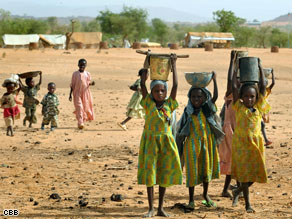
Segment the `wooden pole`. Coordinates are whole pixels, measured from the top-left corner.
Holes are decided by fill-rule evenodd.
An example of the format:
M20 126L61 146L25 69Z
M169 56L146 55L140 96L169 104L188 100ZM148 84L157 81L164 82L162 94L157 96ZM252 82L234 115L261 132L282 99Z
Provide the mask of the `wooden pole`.
M147 55L148 53L149 52L151 56L158 56L171 57L171 54L155 53L151 53L151 50L146 51L140 50L136 50L137 53ZM189 58L189 55L177 55L177 58Z

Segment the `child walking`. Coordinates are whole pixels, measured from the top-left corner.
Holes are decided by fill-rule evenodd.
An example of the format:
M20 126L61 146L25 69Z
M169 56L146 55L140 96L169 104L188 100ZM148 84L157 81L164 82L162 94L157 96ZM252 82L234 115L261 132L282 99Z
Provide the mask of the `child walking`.
M140 104L141 100L142 100L142 96L140 82L141 84L141 79L139 78L134 84L130 86L130 89L134 91L135 91L131 98L129 103L127 107L127 112L126 114L127 118L125 120L120 123L118 121L118 124L122 129L126 131L127 130L126 123L133 118L144 118L145 114L145 110L144 109ZM141 77L141 75L144 69L140 69L138 75L139 76Z
M265 183L267 182L267 173L265 163L265 159L264 142L261 133L261 122L263 114L268 112L270 110L270 106L266 101L264 97L265 94L264 77L263 71L259 59L260 79L258 86L253 83L245 83L239 88L236 82L236 75L233 75L233 80L232 84L233 88L233 108L236 114L236 125L233 136L232 143L232 154L231 177L240 182L240 187L233 192L233 206L237 206L240 192L243 191L245 202L245 208L248 213L254 212L254 210L251 206L249 199L249 188L254 182Z
M58 108L59 102L57 95L55 93L56 88L56 84L54 82L50 82L48 85L48 93L46 94L41 102L42 106L42 115L44 116L43 119L42 123L41 128L43 131L45 129L45 125L49 125L49 123L51 123L51 127L50 130L53 131L58 125L58 116L59 112Z
M91 82L91 76L89 72L84 70L85 69L87 65L87 61L84 59L79 59L78 64L79 70L74 72L72 76L70 93L69 96L69 101L72 101L72 92L73 94L73 102L74 102L76 118L78 123L78 128L83 130L84 126L84 122L94 120L93 104L93 100L89 87L95 85L94 81Z
M263 118L261 122L261 130L264 138L265 144L265 146L271 145L273 143L269 140L268 139L266 135L265 128L265 123L269 123L269 113L265 114L263 114ZM273 69L271 70L272 78L272 82L269 87L268 85L267 87L268 83L268 81L266 78L265 83L266 87L267 86L266 91L265 99L266 97L266 100L271 93L271 91L275 84L275 81Z
M200 88L193 86L189 90L188 95L189 101L179 122L179 127L176 140L182 158L182 162L186 167L186 185L189 189L189 203L187 208L193 211L195 207L194 198L194 187L199 184L203 183L203 198L205 199L202 203L208 207L217 206L208 195L208 190L209 182L213 179L219 178L220 174L219 157L217 149L217 143L221 141L224 136L220 125L216 121L215 115L217 110L215 104L218 96L218 92L215 72L213 72L213 77L214 87L213 98L207 88Z
M6 135L9 136L14 136L13 126L14 122L15 119L19 119L20 117L20 111L17 104L19 103L16 98L19 92L19 89L16 89L18 82L15 78L8 78L10 79L6 79L2 85L4 87L7 89L7 92L3 94L3 95L0 101L1 103L1 108L3 108L4 109L3 114L5 122L7 129Z
M35 85L35 82L33 78L26 78L25 82L27 86L24 86L20 79L20 89L23 91L24 95L23 107L25 107L25 113L26 115L23 121L23 125L26 126L26 121L29 121L29 127L32 127L32 124L37 122L37 119L35 114L36 112L36 107L39 103L40 102L36 99L37 93L40 89L40 86L42 82L42 72L39 73L40 78L39 79L39 83Z
M154 185L159 185L159 202L157 215L167 217L168 215L163 208L164 197L166 189L166 187L183 183L182 182L182 174L178 151L172 132L171 123L171 113L179 106L176 100L177 88L176 55L172 55L170 59L173 71L173 86L169 98L166 99L167 91L167 84L165 81L155 80L151 82L150 86L151 90L151 94L149 94L145 85L145 82L147 78L147 69L143 69L141 77L141 89L143 97L141 104L145 110L145 124L140 144L138 170L138 184L143 184L147 186L147 191L149 206L149 212L143 217L153 217L155 213L153 204L154 194Z

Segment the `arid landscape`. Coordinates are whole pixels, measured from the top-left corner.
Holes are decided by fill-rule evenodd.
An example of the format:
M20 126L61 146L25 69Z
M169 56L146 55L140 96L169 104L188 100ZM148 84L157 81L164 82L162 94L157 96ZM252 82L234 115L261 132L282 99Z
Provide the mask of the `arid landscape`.
M58 86L56 92L60 102L59 128L52 132L48 127L43 132L40 128L42 118L40 104L37 109L38 123L31 128L21 126L25 109L21 106L21 119L15 121L15 137L6 136L5 121L2 119L0 131L0 193L0 210L2 215L3 209L18 209L21 217L28 218L129 218L140 218L148 208L147 194L145 186L137 185L137 169L139 144L143 128L143 120L132 120L127 123L128 131L124 131L116 125L127 117L124 112L133 92L127 87L135 82L138 71L143 65L145 56L137 53L132 49L116 49L98 51L94 49L65 51L49 49L29 51L28 49L0 49L0 84L13 73L41 70L43 74L43 82L37 97L40 101L47 92L47 84L52 81ZM244 202L242 198L238 207L232 208L230 199L221 197L225 176L210 183L209 194L217 204L217 208L207 208L202 203L202 187L198 186L195 191L195 211L188 214L177 208L172 208L175 203L188 203L188 190L185 185L171 187L166 190L165 209L175 218L292 218L292 136L292 49L280 49L280 53L271 53L269 49L252 49L242 48L238 50L249 50L249 56L261 57L264 67L274 67L276 82L269 99L272 108L270 118L270 123L266 125L267 134L273 144L266 149L266 158L269 180L267 184L256 184L251 187L251 202L257 213L247 214L244 208ZM187 94L189 87L184 77L184 72L203 71L216 71L219 89L218 107L219 111L223 105L226 86L226 80L230 57L230 49L216 49L212 52L206 52L202 49L188 49L172 50L165 49L152 49L153 52L189 54L190 58L177 60L179 83L177 99L180 105L176 115L180 117L187 102ZM96 84L91 89L94 99L95 121L86 124L84 130L77 129L73 103L68 101L70 80L73 72L78 69L77 63L80 58L85 58L88 62L87 68ZM120 194L125 198L120 202L111 201L111 194ZM158 187L155 187L155 206L158 206ZM1 87L1 96L6 90ZM24 99L21 92L18 99Z

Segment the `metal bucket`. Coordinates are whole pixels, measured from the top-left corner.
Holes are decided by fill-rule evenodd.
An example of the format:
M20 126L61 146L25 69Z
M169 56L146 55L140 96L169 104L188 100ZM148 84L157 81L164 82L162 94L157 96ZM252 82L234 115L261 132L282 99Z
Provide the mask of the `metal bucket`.
M160 80L167 81L170 70L170 58L168 57L154 56L150 56L150 79L153 80Z
M239 66L239 58L246 57L248 57L248 51L236 51L237 56L236 65L237 66ZM237 73L237 77L239 77L240 73L240 72L239 68L236 69L238 69Z
M259 75L258 58L256 57L244 57L239 59L240 78L240 82L242 83L247 82L259 82Z

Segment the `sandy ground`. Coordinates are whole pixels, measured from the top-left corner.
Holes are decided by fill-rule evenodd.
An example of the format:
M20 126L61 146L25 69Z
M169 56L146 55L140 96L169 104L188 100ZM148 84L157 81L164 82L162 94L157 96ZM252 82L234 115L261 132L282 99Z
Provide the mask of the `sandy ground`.
M54 81L57 85L56 93L59 97L60 105L59 128L53 132L40 130L41 116L41 106L37 110L38 123L31 129L21 126L25 108L20 107L22 115L21 120L16 121L15 136L10 138L5 135L5 125L2 119L0 133L1 144L0 151L0 212L4 209L19 209L21 217L34 218L77 218L86 217L115 218L140 217L148 208L147 196L145 186L138 186L136 177L139 143L143 128L143 120L132 120L127 125L129 129L126 133L115 124L125 118L126 106L132 94L128 87L137 79L137 72L142 67L144 56L136 53L131 49L112 49L99 52L93 49L67 52L47 49L35 51L7 49L0 49L0 83L11 74L35 70L43 70L43 82L38 97L39 101L47 91L47 82ZM218 207L210 209L201 204L202 186L197 186L195 193L196 208L194 212L186 214L180 210L170 208L176 203L186 203L188 199L188 191L185 185L171 187L167 189L165 200L165 209L175 218L292 218L292 162L290 157L292 153L292 117L291 113L292 77L292 50L283 49L277 54L270 53L270 49L248 49L250 56L261 57L264 67L274 67L276 77L276 84L269 99L272 106L271 121L267 126L267 135L274 143L266 150L269 179L268 184L256 184L251 187L251 202L256 211L256 214L245 214L243 199L237 208L233 208L229 199L220 197L224 182L225 176L211 182L209 192L212 199L216 201ZM180 116L187 102L188 85L184 78L184 72L195 71L209 71L214 70L218 73L219 95L217 106L221 108L226 87L226 79L229 62L230 50L216 49L212 52L206 52L202 49L181 49L174 52L181 54L189 54L191 58L178 60L179 89L177 99L179 103L178 116ZM85 57L88 61L88 69L96 83L92 89L96 120L86 124L84 132L77 130L77 124L73 111L73 103L68 101L69 88L72 72L77 70L77 60ZM109 197L114 193L123 195L125 199L121 202L112 202ZM61 199L48 199L52 193L58 193ZM173 52L168 49L153 49L152 52ZM158 203L158 188L155 186L155 207ZM88 201L87 207L80 207L79 200ZM88 153L92 154L91 161L83 157ZM6 91L2 87L1 95Z

